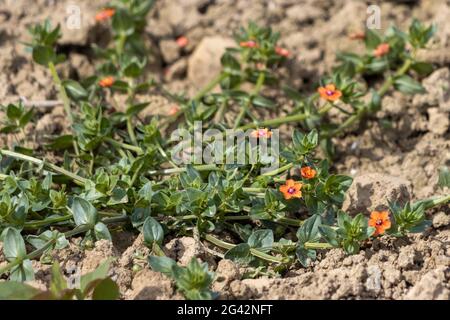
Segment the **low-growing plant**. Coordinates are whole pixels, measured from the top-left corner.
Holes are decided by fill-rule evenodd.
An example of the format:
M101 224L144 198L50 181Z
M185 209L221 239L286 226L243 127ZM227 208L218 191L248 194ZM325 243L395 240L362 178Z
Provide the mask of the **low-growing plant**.
M39 258L46 263L51 263L50 252L64 247L71 236L83 235L82 247L101 239L111 240L111 225L119 224L142 232L145 244L151 249L150 266L172 278L187 299L209 299L216 296L209 290L213 277L207 266L193 259L186 268L164 256L163 246L167 236L191 236L220 249L207 251L254 269L254 274L269 273L268 267L273 266L274 272L281 273L296 263L307 266L316 258L318 250L340 247L350 254L357 253L371 238L387 233L400 237L427 226L425 210L449 202L449 196L436 197L400 207L392 203L390 211L372 212L370 220L361 214L352 217L341 210L345 194L352 182L352 178L335 172L331 165L333 158L333 140L365 117L369 117L381 108L382 97L394 89L411 95L423 93L424 89L415 78L432 70L432 66L416 60L415 49L424 47L433 35L434 27L426 27L415 20L407 34L391 27L384 36L368 29L363 37L367 51L364 55L340 53L338 66L317 85L317 91L306 98L295 89L282 84L277 69L292 53L278 45L279 35L268 28L262 28L253 23L236 33L236 47L228 49L222 57L222 72L192 98L168 92L163 85L148 75L147 62L151 56L141 40L147 15L154 1L122 0L113 3L95 16L97 21L110 27L112 37L108 46L94 48L98 61L96 74L79 81L60 78L55 66L64 59L55 48L61 29L51 27L48 22L30 29L32 38L28 45L32 51L34 61L50 70L66 112L71 133L56 138L42 148L31 150L21 148L20 143L12 150L0 149L0 227L7 264L0 268L0 275L8 274L11 281L33 280L32 259ZM173 124L193 135L197 129L221 129L217 137L228 136L224 129L251 130L250 138L261 143L256 147L239 144L223 148L218 139L202 142L190 149L223 149L214 163L190 163L182 166L168 155L177 152L180 145L164 133ZM148 121L138 116L150 103L137 101L136 94L157 90L177 105L166 117L154 117ZM20 105L6 106L7 118L2 123L2 131L12 133L22 129L31 119L32 109L26 110ZM260 119L259 108L276 110L284 107L263 93L270 86L282 92L295 106L287 115L269 119ZM265 170L272 157L256 156L262 144L280 148L275 169ZM275 128L286 123L295 124L290 142L278 143ZM334 108L344 115L343 122L333 122L327 114ZM60 285L45 297L66 297L66 288ZM49 162L44 155L49 149L61 156L58 163ZM381 83L366 84L363 75L376 74ZM126 94L124 109L114 101L115 94ZM440 185L448 185L448 171L441 170ZM224 116L233 107L238 114L228 123ZM69 295L83 298L88 294L82 290ZM226 162L230 155L233 160L241 156L246 162ZM106 281L100 288L112 288L111 280ZM26 241L36 249L27 253ZM235 241L222 241L224 234ZM210 93L218 85L222 91ZM324 158L317 148L326 151ZM251 84L252 90L243 89Z
M149 258L149 263L152 269L162 273L174 280L178 290L189 300L209 300L216 296L216 294L209 290L214 278L214 273L208 270L208 265L205 263L200 263L196 258L192 258L186 267L181 267L173 260L167 257L151 256Z
M95 270L80 277L80 283L79 288L73 288L69 287L68 282L65 278L57 261L52 265L52 277L49 289L48 291L44 291L20 282L9 281L0 283L0 298L3 300L74 300L72 299L83 300L89 298L93 300L115 300L119 298L119 289L116 283L110 278L107 275L109 269L110 261L107 260L103 263Z

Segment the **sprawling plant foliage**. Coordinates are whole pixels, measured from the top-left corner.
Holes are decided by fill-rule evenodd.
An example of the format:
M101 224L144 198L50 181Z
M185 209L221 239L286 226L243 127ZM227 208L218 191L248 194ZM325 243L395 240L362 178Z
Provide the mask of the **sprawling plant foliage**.
M276 272L282 272L297 262L306 267L315 259L317 250L340 247L350 254L358 252L370 239L386 232L398 237L426 228L425 210L449 201L450 197L427 199L415 204L391 204L391 212L374 212L369 219L361 215L351 217L341 209L344 196L352 181L350 177L335 173L330 167L334 150L332 140L353 125L381 108L381 98L393 88L407 94L423 93L424 89L415 77L432 72L434 66L416 60L416 49L425 47L435 31L415 20L407 33L391 27L384 36L368 29L364 36L366 54L340 53L338 66L318 84L318 92L308 96L300 95L295 88L280 85L277 69L291 53L277 45L279 35L271 30L252 24L236 33L236 47L228 49L221 59L223 69L214 80L193 97L169 93L148 71L147 63L150 52L141 39L147 14L152 7L152 0L118 0L97 15L98 22L110 25L112 40L106 48L94 47L98 61L96 74L83 80L60 79L55 66L65 59L54 49L61 33L59 27L52 28L48 22L30 29L32 40L28 44L35 62L50 70L66 112L71 134L57 137L35 150L29 150L20 139L11 150L0 150L0 229L4 255L9 263L0 268L0 274L15 282L34 279L31 259L40 258L42 262L52 263L49 253L67 246L69 237L83 235L82 246L90 246L98 239L111 240L110 225L117 224L142 231L146 245L153 251L148 261L151 267L173 278L179 290L190 300L215 297L209 288L214 278L206 265L194 260L184 269L165 256L162 249L166 236L192 235L199 242L221 248L207 251L259 270L272 266ZM272 130L285 123L295 124L291 142L282 142L278 169L261 173L267 159L259 158L251 164L224 164L176 165L169 155L178 146L163 133L174 124L192 134L199 120L204 128L254 130L253 138L272 143ZM114 286L104 272L85 281L81 289L67 289L55 264L51 291L43 293L17 284L24 297L83 298L87 296L116 298ZM136 94L152 91L160 91L178 107L166 117L144 121L137 116L149 103L136 101ZM27 123L33 120L33 109L26 109L21 104L4 106L6 118L1 120L1 132L13 134L22 131ZM283 107L263 94L265 87L280 89L295 105L286 116L260 120L258 108L278 109ZM123 109L106 98L117 93L128 95ZM338 109L346 118L340 123L332 122L326 114L332 109ZM381 83L369 88L360 75L377 75ZM44 159L48 150L58 153L62 160L57 164ZM239 110L232 124L224 120L224 115L232 107ZM440 184L448 186L448 169L442 169ZM223 151L224 156L239 152L235 146ZM206 141L201 147L218 147L214 142ZM235 239L233 243L221 240L224 234ZM10 290L12 284L5 282L0 290ZM222 89L219 93L210 93L217 85ZM253 84L252 90L246 91L244 84ZM250 150L244 149L245 158L250 157Z

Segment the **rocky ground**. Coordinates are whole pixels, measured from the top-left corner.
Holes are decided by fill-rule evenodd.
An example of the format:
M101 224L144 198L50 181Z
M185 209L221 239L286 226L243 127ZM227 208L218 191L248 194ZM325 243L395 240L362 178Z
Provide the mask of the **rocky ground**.
M333 65L336 52L343 50L361 51L360 45L348 39L349 33L363 29L366 17L367 3L359 0L254 0L160 0L149 19L146 35L155 57L151 63L152 72L163 81L169 90L193 93L218 73L220 55L232 42L232 32L249 21L271 26L282 34L281 43L294 54L283 70L284 81L295 87L310 91L313 83ZM423 1L380 1L383 29L393 23L401 27L408 26L412 16L438 25L438 33L430 51L420 53L424 59L435 64L438 69L422 81L429 93L410 97L395 94L384 97L382 112L336 142L338 155L337 171L354 176L355 180L343 206L351 212L378 208L391 200L417 199L447 192L436 188L438 167L450 164L450 21L450 0ZM317 262L309 268L295 268L282 278L261 277L257 279L244 279L244 271L229 261L210 261L218 276L213 286L222 299L352 299L371 298L394 299L450 299L450 206L429 212L434 227L426 233L402 240L385 237L375 240L355 256L347 256L337 249L321 253ZM90 75L94 70L88 44L93 42L101 44L109 35L93 21L94 14L108 1L65 1L36 0L30 6L28 0L15 0L0 3L0 103L5 104L23 98L27 100L55 99L56 92L46 71L33 63L22 42L27 40L26 27L47 18L63 24L60 50L68 54L68 61L59 67L61 72L76 79ZM182 298L168 279L148 269L144 258L148 251L142 243L142 238L130 233L117 234L113 244L103 241L98 242L93 250L82 252L76 244L79 239L74 239L69 248L54 253L68 276L79 267L83 273L93 270L105 257L117 257L111 273L119 284L124 299L167 299ZM62 107L39 109L40 119L27 129L29 147L37 146L45 136L59 134L65 130ZM167 254L185 264L193 255L206 256L191 238L172 239L166 246ZM142 97L153 102L145 115L164 114L171 108L171 103L158 94ZM66 25L68 3L75 3L80 7L82 16L81 29L71 30ZM44 285L49 279L49 267L35 262L39 270L36 285ZM186 36L190 43L182 50L174 42L180 34ZM11 144L13 137L0 135L0 147Z

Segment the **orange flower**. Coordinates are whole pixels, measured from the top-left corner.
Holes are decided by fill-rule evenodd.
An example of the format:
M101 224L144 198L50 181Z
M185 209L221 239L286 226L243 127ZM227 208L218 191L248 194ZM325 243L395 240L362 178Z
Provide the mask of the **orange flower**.
M105 9L96 14L95 19L97 21L104 21L112 17L115 13L115 9L109 8L111 9Z
M261 128L261 129L254 130L251 134L252 137L257 138L271 138L272 134L272 133L269 129L265 128Z
M171 116L176 115L180 110L180 108L179 107L175 105L176 106L172 106L168 112L168 115Z
M352 40L364 40L365 38L365 33L361 31L357 32L355 32L350 34L349 37Z
M316 175L316 170L310 167L311 166L301 167L301 176L306 179L313 179Z
M374 227L375 229L374 236L379 235L384 233L385 231L391 227L391 222L389 216L389 212L387 211L373 211L370 216L370 220L369 220L368 224L370 227Z
M289 57L290 55L290 51L284 48L280 47L276 47L275 50L276 54L277 54L284 57Z
M302 194L301 190L302 186L302 183L298 182L296 182L292 179L288 179L285 185L281 185L279 191L283 194L284 198L288 200L292 198L301 198Z
M258 45L255 41L251 40L247 41L244 41L240 42L240 46L246 48L254 48L258 47Z
M329 84L324 87L320 87L319 86L318 91L321 97L322 98L329 101L335 101L339 99L342 95L342 92L336 89L335 85L333 84Z
M99 81L99 85L104 88L109 87L110 87L114 84L115 80L114 77L110 76L104 78Z
M389 44L385 43L382 43L375 49L373 54L374 54L375 57L381 57L389 53L390 48Z
M183 36L180 36L180 37L176 39L176 41L177 45L181 48L185 47L188 43L189 42L187 38L188 37Z

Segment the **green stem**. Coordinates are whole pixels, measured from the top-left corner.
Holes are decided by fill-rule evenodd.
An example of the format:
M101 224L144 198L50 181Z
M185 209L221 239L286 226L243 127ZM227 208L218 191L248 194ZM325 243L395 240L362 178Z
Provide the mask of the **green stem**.
M60 78L56 70L56 68L53 62L49 62L48 66L51 74L56 85L57 85L59 92L59 98L62 100L65 111L66 114L69 120L70 127L72 128L74 121L70 105L70 100L68 96ZM79 151L78 146L75 140L73 140L73 145L76 155L79 156Z
M30 162L40 166L43 166L55 172L66 176L74 180L74 182L81 185L85 185L88 179L84 178L65 169L57 166L53 164L47 162L36 158L19 153L7 150L0 150L0 154L11 157L17 159Z
M246 188L242 188L244 192L251 193L264 193L266 190L266 188L253 188L250 187Z
M284 172L292 168L294 165L293 163L289 163L275 170L268 172L265 173L260 176L274 176Z
M41 227L55 223L62 222L69 220L74 216L71 215L67 215L65 216L57 217L43 220L39 221L31 221L25 222L24 227L26 229L34 229L41 228Z
M104 140L114 146L136 152L136 153L140 155L143 154L143 150L140 147L124 143L117 141L109 137L104 137Z
M41 255L50 247L56 242L56 239L52 239L47 242L40 248L28 254L21 258L16 259L0 269L0 276L7 272L16 266L21 264L23 261L28 259L31 260ZM67 238L71 237L75 235L89 231L93 227L85 225L64 233L64 236ZM127 216L120 216L122 217L106 218L101 221L105 224L119 223L127 221L130 218Z
M134 128L132 122L132 117L130 116L128 116L127 121L127 130L131 141L133 145L137 146L138 144L136 135L134 131Z
M197 101L212 90L217 85L224 79L229 75L225 73L221 73L209 83L196 94L192 100Z
M151 175L168 175L178 173L186 172L187 167L183 167L179 168L167 169L158 170L154 170L147 172ZM213 164L214 165L202 165L194 166L194 168L198 171L213 171L220 170L220 168Z
M297 114L295 115L285 116L267 120L256 123L250 123L242 126L237 129L243 130L252 129L250 128L267 127L274 127L287 123L298 122L307 119L309 115L307 114ZM327 113L330 109L332 109L334 105L330 103L327 103L324 107L318 110L319 114L323 114Z
M450 195L444 195L446 196L438 197L434 197L417 201L415 204L416 205L423 204L425 209L427 210L450 202Z
M265 80L265 74L264 72L260 72L254 89L251 94L248 100L243 106L240 112L237 117L234 125L234 129L237 129L242 121L244 117L249 111L252 101L253 98L258 95L258 94L261 90Z
M265 253L253 248L250 249L251 254L266 261L276 263L282 263L286 262L285 259L273 256ZM217 246L227 250L229 250L235 247L236 245L221 240L211 235L207 234L205 236L204 234L204 239L212 243Z
M378 93L381 96L385 95L390 88L394 84L395 78L404 75L409 70L412 64L413 60L411 59L407 59L404 63L393 76L388 77L379 90Z

